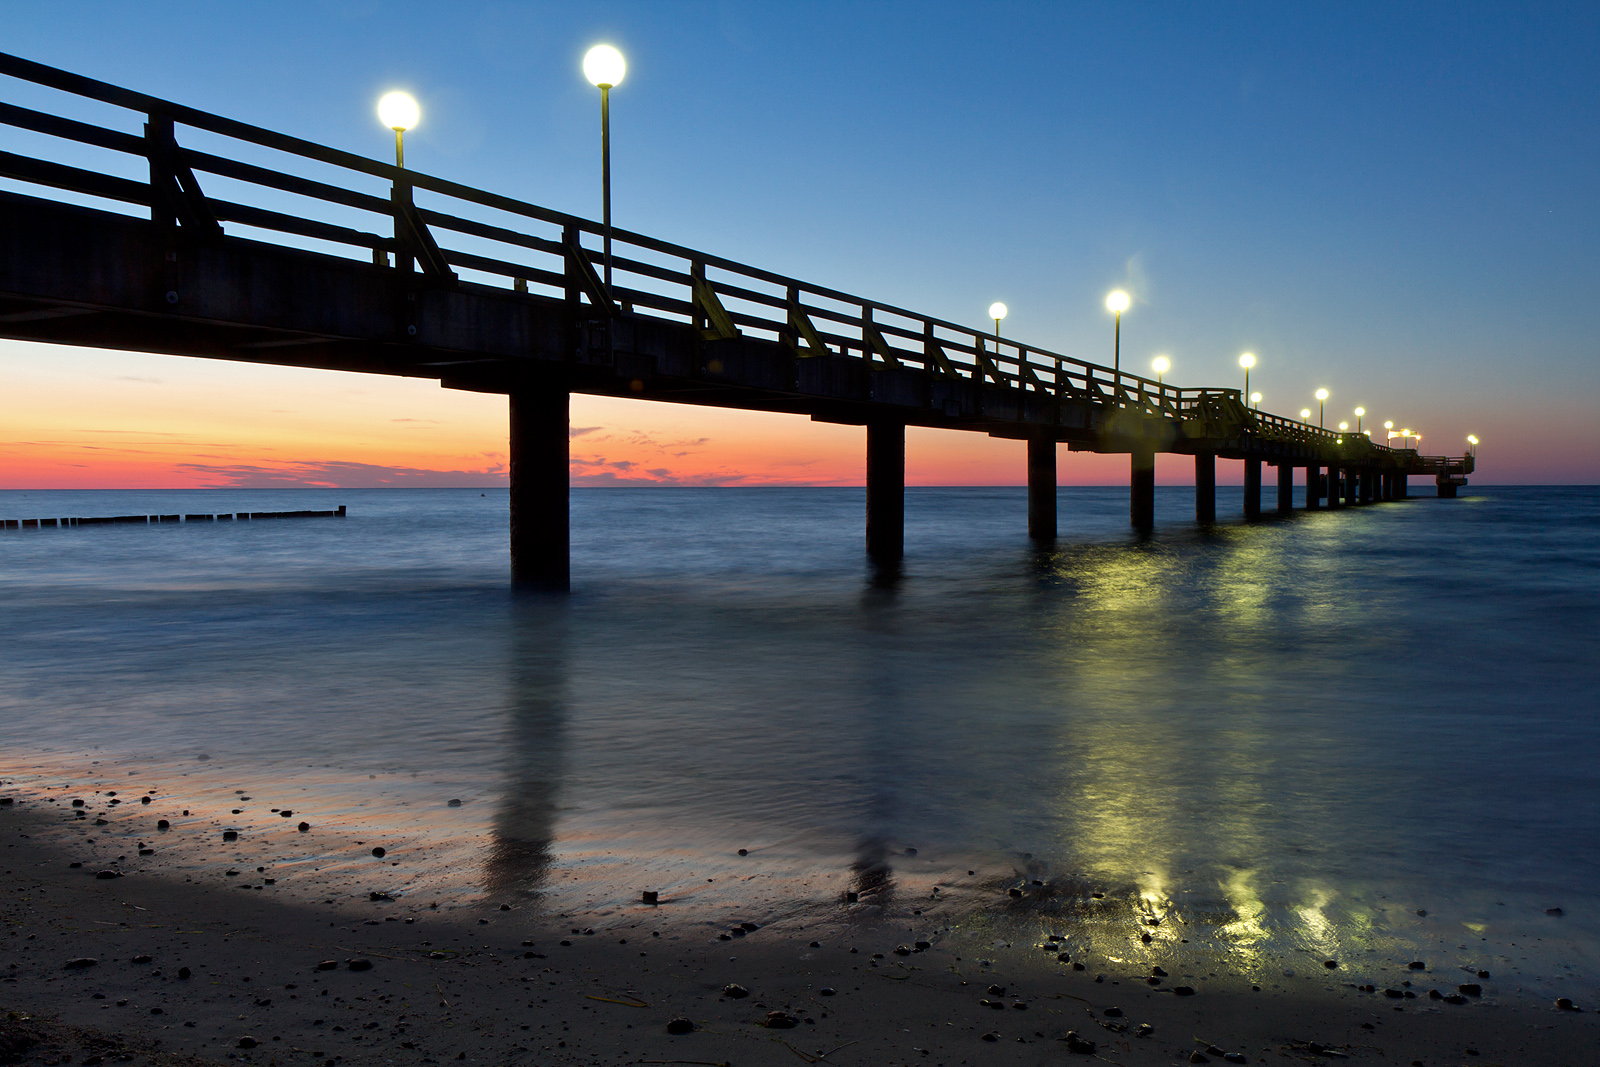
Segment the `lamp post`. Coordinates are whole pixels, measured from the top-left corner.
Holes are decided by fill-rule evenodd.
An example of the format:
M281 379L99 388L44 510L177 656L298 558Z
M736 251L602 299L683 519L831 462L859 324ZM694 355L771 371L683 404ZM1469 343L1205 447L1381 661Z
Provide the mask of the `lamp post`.
M1170 369L1170 360L1165 355L1155 357L1152 362L1152 368L1158 376L1158 386L1162 385L1165 372Z
M1302 420L1308 422L1311 413L1309 409L1301 409L1300 416Z
M396 167L404 169L403 146L403 134L408 130L415 127L420 117L420 110L415 100L409 94L399 91L393 91L381 96L377 109L380 121L395 132Z
M1000 323L1006 316L1008 312L1007 306L1002 302L997 301L991 304L988 310L989 316L995 323L996 355L998 359L1000 348Z
M1244 394L1247 398L1250 392L1249 381L1250 369L1256 364L1256 356L1252 353L1246 352L1239 357L1238 364L1243 368L1245 373L1244 384Z
M1315 393L1315 397L1319 402L1318 415L1319 413L1319 428L1325 428L1324 416L1325 402L1329 396L1329 391L1325 388L1319 388Z
M609 298L612 286L612 240L609 147L609 91L623 80L627 65L620 52L612 46L603 44L592 47L586 54L583 61L583 73L601 92L603 217L604 235L604 268L606 292Z
M1476 452L1476 448L1479 443L1479 439L1474 435L1467 435L1467 441L1469 446L1468 455L1475 457Z
M1362 432L1362 418L1364 417L1365 411L1364 407L1358 407L1354 409L1354 413L1357 417L1357 430L1358 434Z
M1393 431L1393 421L1385 421L1383 425L1386 431L1386 446L1389 440L1394 436Z
M1347 421L1341 421L1338 426L1341 433L1348 432L1349 425Z
M1131 300L1127 292L1119 289L1111 292L1105 299L1105 307L1114 313L1115 319L1114 348L1114 373L1119 387L1120 385L1120 314L1130 306Z
M1261 392L1255 392L1250 394L1250 402L1255 410L1259 410L1260 404L1263 398Z

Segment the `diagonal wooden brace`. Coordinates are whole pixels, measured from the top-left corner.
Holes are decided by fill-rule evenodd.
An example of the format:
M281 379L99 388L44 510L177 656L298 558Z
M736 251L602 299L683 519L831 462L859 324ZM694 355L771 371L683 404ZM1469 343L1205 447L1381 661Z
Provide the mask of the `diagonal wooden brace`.
M697 276L692 279L692 290L694 303L706 317L709 327L701 331L705 340L730 339L739 336L739 332L710 283L702 277Z

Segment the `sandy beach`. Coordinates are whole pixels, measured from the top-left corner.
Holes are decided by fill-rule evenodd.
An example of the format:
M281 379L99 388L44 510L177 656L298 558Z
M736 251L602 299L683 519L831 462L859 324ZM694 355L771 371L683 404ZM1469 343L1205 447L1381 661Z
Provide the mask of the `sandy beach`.
M1597 1016L1499 989L1488 979L1395 961L1383 984L1353 981L1336 967L1258 986L1179 946L1160 976L1111 959L1072 954L1067 934L997 940L995 921L948 922L902 897L885 906L864 902L833 923L754 913L739 924L675 916L672 901L552 915L530 900L442 900L346 887L316 902L282 891L268 864L200 878L160 869L137 828L98 842L117 857L62 838L62 808L33 798L0 805L6 934L0 1005L7 1013L7 1061L94 1066L108 1059L172 1062L183 1057L279 1064L440 1063L959 1064L1103 1061L1120 1064L1363 1060L1374 1064L1593 1064L1600 1039Z

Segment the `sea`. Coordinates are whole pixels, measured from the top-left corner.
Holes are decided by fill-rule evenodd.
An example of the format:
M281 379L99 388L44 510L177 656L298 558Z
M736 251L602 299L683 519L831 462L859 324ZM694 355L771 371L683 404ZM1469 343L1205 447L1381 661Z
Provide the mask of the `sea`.
M1022 488L911 488L906 493L906 560L888 572L865 560L860 488L613 488L572 490L572 593L519 595L509 587L507 492L488 488L0 492L0 518L347 509L347 517L0 530L0 793L57 807L75 848L107 847L133 866L131 842L164 850L183 877L264 879L209 843L224 824L259 842L272 893L364 896L380 871L384 894L449 906L530 908L564 916L619 914L655 891L661 916L709 933L738 918L848 925L879 916L1016 939L1044 930L1119 962L1180 944L1245 977L1314 972L1336 960L1346 982L1408 960L1487 974L1524 992L1596 998L1600 980L1600 488L1470 486L1455 500L1415 487L1408 501L1276 517L1269 485L1263 521L1243 522L1236 490L1219 489L1219 524L1196 526L1190 489L1158 487L1154 535L1132 532L1126 488L1061 488L1059 540L1030 544ZM144 796L173 819L166 838L131 822ZM68 823L70 794L98 818Z

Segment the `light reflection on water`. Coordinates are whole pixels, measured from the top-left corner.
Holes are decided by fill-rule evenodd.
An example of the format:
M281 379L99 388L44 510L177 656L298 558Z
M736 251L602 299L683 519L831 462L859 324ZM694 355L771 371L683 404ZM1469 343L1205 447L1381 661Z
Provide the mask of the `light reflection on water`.
M1200 530L1183 523L1187 493L1162 491L1157 538L1140 544L1125 533L1125 493L1064 490L1062 544L1038 551L1023 543L1020 490L912 491L906 565L898 583L876 582L860 561L860 493L842 489L575 492L575 595L565 601L505 595L504 495L433 491L243 494L0 494L0 516L351 506L346 522L26 532L0 540L12 640L0 665L0 732L11 767L48 760L54 775L99 774L90 757L176 782L249 777L253 788L315 786L309 804L425 842L433 860L411 889L614 909L656 886L688 917L771 914L838 920L919 906L933 922L1038 924L1108 957L1154 960L1183 938L1213 946L1242 971L1261 971L1283 960L1445 954L1466 964L1596 973L1597 682L1600 492L1515 490ZM1550 939L1524 965L1513 961L1533 937Z

